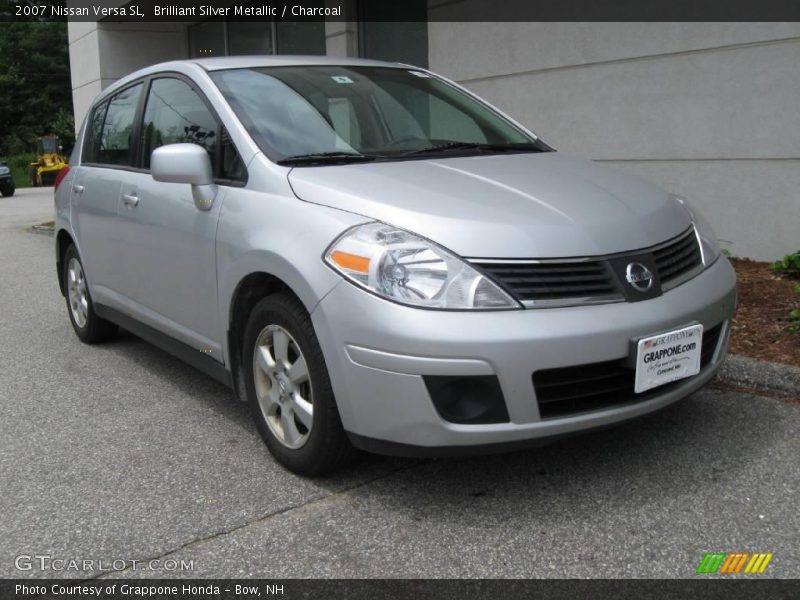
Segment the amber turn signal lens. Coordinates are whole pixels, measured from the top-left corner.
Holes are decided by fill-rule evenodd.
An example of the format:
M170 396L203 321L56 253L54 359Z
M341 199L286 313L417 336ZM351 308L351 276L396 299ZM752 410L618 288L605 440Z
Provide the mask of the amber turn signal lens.
M365 257L359 256L336 250L330 254L330 258L336 265L344 269L361 273L368 274L369 270L370 259Z

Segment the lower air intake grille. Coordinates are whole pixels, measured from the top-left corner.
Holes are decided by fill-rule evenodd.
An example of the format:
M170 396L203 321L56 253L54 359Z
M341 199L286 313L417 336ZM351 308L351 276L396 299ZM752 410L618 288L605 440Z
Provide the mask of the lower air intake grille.
M634 392L635 372L632 368L626 367L621 360L612 361L560 368L534 371L533 378L541 419L547 419L594 411L618 405L643 401L664 393L686 381L678 381L658 387L640 394ZM708 366L718 345L722 326L721 324L704 332L701 353L701 370Z

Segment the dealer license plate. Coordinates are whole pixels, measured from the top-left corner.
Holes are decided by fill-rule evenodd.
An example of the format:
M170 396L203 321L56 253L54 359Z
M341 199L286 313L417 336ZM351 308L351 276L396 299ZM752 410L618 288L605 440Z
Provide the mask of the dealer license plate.
M659 386L695 375L700 371L703 325L695 325L641 339L638 342L636 363L635 392L640 393Z

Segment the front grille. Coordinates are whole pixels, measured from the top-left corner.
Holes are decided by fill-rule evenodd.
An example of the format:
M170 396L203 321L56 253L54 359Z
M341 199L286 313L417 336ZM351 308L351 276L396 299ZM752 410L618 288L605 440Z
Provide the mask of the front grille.
M702 266L702 257L698 241L693 228L673 242L654 251L653 255L658 271L662 286L667 286L696 269Z
M547 419L594 411L614 406L643 401L664 393L686 381L681 380L652 389L640 394L634 393L635 377L635 370L626 366L622 360L617 360L569 367L534 371L533 378L541 419ZM704 332L701 351L701 370L708 366L718 345L722 328L721 324Z
M470 262L496 281L523 303L539 307L560 306L628 300L637 301L655 296L680 284L698 273L702 268L701 252L693 227L669 241L647 249L594 258L564 260L552 259L511 260L471 259ZM629 262L645 263L657 276L657 283L646 297L635 292L625 279L625 269Z
M521 263L477 263L483 270L510 290L522 301L532 300L569 299L604 296L615 296L619 295L611 273L602 261L572 263L574 262Z

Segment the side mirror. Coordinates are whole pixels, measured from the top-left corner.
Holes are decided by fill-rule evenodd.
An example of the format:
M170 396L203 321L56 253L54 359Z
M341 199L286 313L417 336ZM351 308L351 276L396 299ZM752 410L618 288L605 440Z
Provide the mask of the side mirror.
M150 169L153 179L160 182L188 184L192 186L192 194L196 207L201 210L209 210L212 206L218 189L213 182L213 170L208 152L199 145L187 143L179 143L158 147L151 153Z

